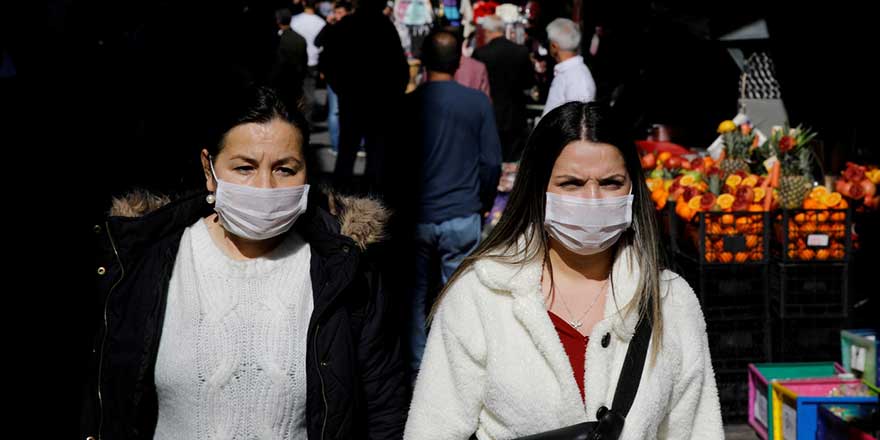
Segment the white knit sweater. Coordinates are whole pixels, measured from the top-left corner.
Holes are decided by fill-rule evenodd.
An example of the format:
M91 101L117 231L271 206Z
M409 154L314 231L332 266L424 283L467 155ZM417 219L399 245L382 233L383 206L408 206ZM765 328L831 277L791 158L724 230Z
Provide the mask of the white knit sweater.
M586 351L585 376L586 402L582 401L566 354L545 308L541 290L541 260L517 266L481 258L450 287L434 318L413 397L404 438L415 440L465 440L474 432L480 440L516 438L594 420L601 405L611 408L617 381L638 318L634 313L624 317L616 312L634 297L640 270L627 248L619 255L613 266L613 298L611 288L606 299L605 318L593 327ZM710 357L704 319L697 299L687 282L670 271L661 274L663 343L653 366L647 360L638 391L621 435L620 440L672 439L717 440L724 438L718 396Z
M233 261L213 242L204 221L200 220L184 232L170 282L167 306L155 370L155 379L158 395L158 420L155 439L305 439L307 328L313 308L309 245L292 232L270 255L247 261Z

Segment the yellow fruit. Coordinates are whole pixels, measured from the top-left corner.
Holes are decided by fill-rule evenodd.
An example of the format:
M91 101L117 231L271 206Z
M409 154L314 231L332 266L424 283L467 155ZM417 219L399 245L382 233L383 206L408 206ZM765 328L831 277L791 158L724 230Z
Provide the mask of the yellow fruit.
M701 201L701 197L702 196L698 195L693 197L688 201L688 207L693 210L698 212L699 210L700 212Z
M740 184L749 187L754 187L757 185L758 177L755 175L750 175L743 179Z
M737 129L737 125L731 120L725 120L719 125L717 129L718 133L723 133L732 132L736 130Z
M729 176L728 177L725 182L728 186L735 188L742 183L743 179L739 175L733 174Z
M821 200L822 203L828 207L834 209L842 200L842 195L837 192L833 192L824 195Z
M826 187L822 186L815 186L811 191L808 197L816 201L822 201L825 196L829 194L829 192Z
M735 201L735 197L730 194L723 194L717 197L716 202L721 209L726 210L730 209Z
M873 183L876 184L880 184L880 169L875 169L866 173L866 177Z
M679 183L681 186L688 187L693 185L696 183L696 179L691 175L685 175L680 179Z
M766 192L764 188L754 188L754 198L753 202L756 203L761 202L765 196Z
M657 160L662 163L669 159L671 157L671 153L667 151L663 151L665 152L662 152L658 155Z

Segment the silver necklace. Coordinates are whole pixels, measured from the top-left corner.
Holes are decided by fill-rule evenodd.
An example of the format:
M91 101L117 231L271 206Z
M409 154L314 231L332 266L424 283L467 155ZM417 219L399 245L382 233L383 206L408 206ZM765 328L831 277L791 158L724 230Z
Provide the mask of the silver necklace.
M583 326L583 320L588 313L590 312L597 302L600 296L604 294L605 287L607 286L607 279L602 288L598 294L594 298L591 304L581 316L576 320L567 320L568 324L575 329L578 329ZM574 316L564 299L563 295L559 295L563 305L571 318Z

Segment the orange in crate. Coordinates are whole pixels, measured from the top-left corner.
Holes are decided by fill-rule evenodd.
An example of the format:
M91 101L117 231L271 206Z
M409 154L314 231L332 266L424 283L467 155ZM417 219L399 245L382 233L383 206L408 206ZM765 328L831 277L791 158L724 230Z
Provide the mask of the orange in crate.
M734 258L733 253L729 252L722 252L719 257L719 260L723 263L729 263L734 260L732 259Z
M748 235L746 238L746 247L750 249L751 249L755 248L758 244L758 236L753 234L754 235Z
M798 254L801 260L808 261L812 261L815 257L815 252L811 249L801 249Z
M735 255L735 261L738 263L744 263L748 261L749 259L749 253L747 252L737 252Z
M821 249L817 251L815 256L816 260L825 261L823 260L828 260L831 255L831 251L827 249Z

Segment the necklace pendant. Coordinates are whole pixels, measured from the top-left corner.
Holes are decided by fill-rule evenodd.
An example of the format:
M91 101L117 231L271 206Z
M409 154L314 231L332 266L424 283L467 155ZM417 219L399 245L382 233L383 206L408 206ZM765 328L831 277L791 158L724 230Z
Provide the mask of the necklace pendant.
M569 325L575 329L582 327L582 322L578 321L571 321L570 320Z

